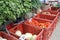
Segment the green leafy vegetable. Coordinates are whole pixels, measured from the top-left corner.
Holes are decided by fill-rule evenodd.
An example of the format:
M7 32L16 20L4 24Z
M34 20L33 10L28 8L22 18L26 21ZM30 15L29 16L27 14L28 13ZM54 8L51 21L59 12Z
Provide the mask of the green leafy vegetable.
M39 0L0 0L0 25L3 25L1 24L7 21L6 19L13 21L17 20L16 19L16 18L23 17L27 14L25 13L31 12L31 10L34 6L36 8L40 7L40 3Z

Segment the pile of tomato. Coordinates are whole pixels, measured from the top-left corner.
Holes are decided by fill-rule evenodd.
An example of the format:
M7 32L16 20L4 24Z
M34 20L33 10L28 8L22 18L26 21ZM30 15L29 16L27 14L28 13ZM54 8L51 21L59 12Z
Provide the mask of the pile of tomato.
M36 26L43 28L47 28L50 24L50 22L38 22L37 20L31 19L33 20L26 22L31 25Z

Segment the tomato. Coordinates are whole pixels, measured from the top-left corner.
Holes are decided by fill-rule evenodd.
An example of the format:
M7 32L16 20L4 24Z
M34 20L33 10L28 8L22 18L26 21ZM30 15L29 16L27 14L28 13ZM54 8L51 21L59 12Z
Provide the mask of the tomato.
M30 25L39 26L37 27L43 28L47 28L50 24L50 22L41 23L33 19L32 18L31 22L29 22Z
M46 22L45 25L48 27L50 24L50 22Z

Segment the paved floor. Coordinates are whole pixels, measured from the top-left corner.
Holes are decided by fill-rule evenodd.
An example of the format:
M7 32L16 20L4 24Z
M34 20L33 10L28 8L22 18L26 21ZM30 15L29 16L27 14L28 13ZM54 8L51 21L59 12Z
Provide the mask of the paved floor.
M59 22L57 24L56 28L53 33L50 39L51 40L60 40L60 19L59 17Z

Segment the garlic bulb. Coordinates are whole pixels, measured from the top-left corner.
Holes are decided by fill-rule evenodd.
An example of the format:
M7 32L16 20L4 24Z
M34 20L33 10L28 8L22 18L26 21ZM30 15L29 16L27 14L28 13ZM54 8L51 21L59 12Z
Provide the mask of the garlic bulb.
M18 30L14 33L18 36L21 36L22 35L21 31Z

